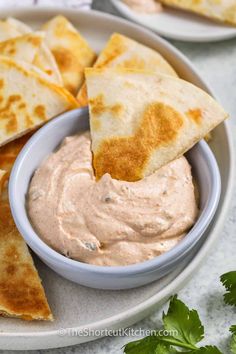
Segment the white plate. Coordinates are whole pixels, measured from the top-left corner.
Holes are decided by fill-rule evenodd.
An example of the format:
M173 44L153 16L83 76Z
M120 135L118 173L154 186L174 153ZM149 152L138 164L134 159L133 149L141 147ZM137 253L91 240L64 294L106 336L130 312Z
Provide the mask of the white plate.
M62 329L62 335L67 328L80 331L111 329L127 327L148 315L181 287L196 270L220 232L227 210L231 193L233 177L232 172L233 165L232 161L233 155L231 138L226 124L221 124L214 132L213 140L211 145L217 159L221 173L222 183L222 195L218 211L213 224L205 236L205 242L201 249L188 265L183 264L173 273L161 280L141 288L125 291L104 291L91 289L71 283L57 275L38 260L36 260L37 267L42 278L51 307L56 320L52 323L28 322L19 320L0 318L0 349L41 349L71 345L96 339L90 331L90 336L60 335L58 330ZM101 50L110 35L115 31L125 34L151 47L160 51L175 68L182 77L209 91L209 90L186 58L177 50L163 39L144 29L119 18L93 11L81 12L74 10L43 8L32 8L12 9L1 10L1 17L14 16L36 27L45 21L59 13L63 14L74 23L97 51Z
M111 1L118 11L127 18L149 28L150 29L167 38L193 42L200 42L217 41L232 38L236 36L236 28L229 25L219 23L215 21L193 14L180 10L167 8L165 7L163 12L156 14L141 14L134 11L120 0L111 0Z

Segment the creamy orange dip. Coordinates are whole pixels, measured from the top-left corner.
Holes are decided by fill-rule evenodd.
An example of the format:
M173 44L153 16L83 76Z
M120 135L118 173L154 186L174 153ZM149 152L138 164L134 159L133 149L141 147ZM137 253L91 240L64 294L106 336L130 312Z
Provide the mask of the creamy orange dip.
M137 12L144 13L157 13L162 11L162 7L160 3L159 3L155 0L123 0L123 2L127 4L131 9Z
M137 182L127 182L113 179L107 173L96 183L92 166L91 140L88 132L87 132L80 135L66 138L59 149L45 160L35 173L30 184L28 196L28 212L33 226L42 239L50 246L59 252L73 259L92 264L114 266L126 265L144 261L166 252L174 246L183 238L194 223L198 213L191 173L191 168L185 157L181 157L158 170L153 174Z

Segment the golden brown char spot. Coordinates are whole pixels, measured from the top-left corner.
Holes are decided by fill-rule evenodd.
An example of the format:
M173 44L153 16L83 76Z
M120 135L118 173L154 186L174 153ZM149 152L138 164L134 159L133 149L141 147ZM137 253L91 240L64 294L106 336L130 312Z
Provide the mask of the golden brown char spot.
M66 74L70 73L76 77L77 76L81 73L81 76L84 70L84 68L80 62L79 58L72 52L69 50L61 47L57 47L52 50L52 52L58 65L58 67L63 77L63 74ZM65 85L68 91L70 92L74 95L76 95L78 91L78 84L76 79L75 82L71 82L69 79L67 83L66 76L65 78L66 82L64 82Z
M29 128L34 124L34 123L30 116L29 116L27 113L25 117L26 127Z
M99 131L101 127L101 123L100 119L96 118L92 118L94 119L90 121L90 124L93 131Z
M104 173L110 173L112 177L119 180L132 181L136 181L143 178L143 171L146 164L147 164L151 154L155 149L161 146L164 146L175 139L183 125L183 118L181 114L170 106L164 104L159 102L155 102L148 105L144 111L140 124L134 136L130 137L117 137L104 140L101 144L98 150L94 156L93 161L97 179L100 179Z
M27 39L29 43L31 43L33 46L38 47L39 47L42 41L42 38L41 37L37 37L29 36Z
M9 97L9 102L10 104L21 100L23 98L19 95L12 95L10 96Z
M6 125L6 131L8 134L13 133L17 131L18 125L16 114L12 112L10 112L5 115L6 120L7 118L8 120L8 121Z
M8 53L11 55L15 55L16 53L16 49L14 48L12 48L8 50Z
M125 60L121 63L117 65L118 69L120 66L120 68L135 69L133 68L141 70L145 69L145 61L137 56L134 56L130 58Z
M27 105L26 107L26 104L23 102L19 104L18 107L20 109L26 109Z
M186 112L186 115L197 124L201 124L202 120L202 114L201 110L197 108L198 109L193 109Z
M11 245L7 248L5 252L4 259L12 260L13 259L18 259L20 256L15 245L11 244L13 245Z
M0 43L0 49L2 53L3 51L3 54L7 53L8 54L13 54L13 56L16 52L16 50L15 43L10 41L10 42L7 41L5 42Z
M45 107L43 105L39 105L35 107L34 110L35 115L42 120L46 120L46 116Z
M53 73L53 71L49 69L45 70L45 71L48 75L52 75Z
M8 133L12 133L16 131L17 131L18 126L17 117L15 113L11 110L14 103L19 101L21 100L21 96L19 95L10 95L8 99L5 105L6 106L1 107L0 110L0 120L7 120L6 127L5 126L7 134Z
M9 96L9 97L5 105L5 106L0 108L0 114L2 113L9 112L9 110L14 103L21 100L21 96L19 95L13 95Z
M9 237L9 233L12 232L12 228L13 229L15 224L11 215L11 213L9 205L1 200L0 207L0 238L3 239L8 239ZM3 242L2 240L1 242Z
M77 70L81 70L82 68L81 64L79 63L78 58L69 50L64 49L66 48L61 47L57 47L52 50L52 52L59 67L60 71L65 72L69 71L68 70L72 71Z
M105 112L111 112L113 115L118 116L119 116L123 109L123 108L122 104L117 103L119 104L110 105L110 106L105 104L103 94L99 94L98 96L89 100L90 108L91 106L91 111L94 115L98 115L98 116L104 113Z
M0 79L0 88L1 90L4 86L4 80L2 79Z
M13 276L16 272L16 266L12 264L9 264L6 268L5 270L6 272L9 276Z

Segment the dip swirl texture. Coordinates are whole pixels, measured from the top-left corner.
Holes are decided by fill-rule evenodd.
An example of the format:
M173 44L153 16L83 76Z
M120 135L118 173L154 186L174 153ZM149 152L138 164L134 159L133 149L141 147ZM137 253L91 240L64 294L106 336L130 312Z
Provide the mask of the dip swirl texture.
M73 259L92 264L103 266L118 266L132 264L147 260L166 252L178 243L186 234L196 220L198 212L191 172L191 168L185 157L181 157L158 170L153 174L136 182L129 182L112 179L109 174L105 174L99 181L95 180L94 172L92 166L91 140L88 132L78 135L66 138L59 149L48 157L42 164L35 173L30 184L27 203L29 216L33 226L41 238L50 246L59 252Z

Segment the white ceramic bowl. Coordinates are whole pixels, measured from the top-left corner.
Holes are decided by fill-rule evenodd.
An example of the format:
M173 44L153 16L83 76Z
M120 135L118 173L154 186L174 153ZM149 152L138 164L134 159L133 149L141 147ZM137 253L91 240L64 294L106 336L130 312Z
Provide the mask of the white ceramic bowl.
M66 113L48 123L32 136L19 155L15 163L10 177L9 188L9 196L12 213L16 224L20 232L31 249L52 269L64 277L77 283L91 287L105 289L124 289L136 287L149 283L162 277L173 270L183 259L189 256L191 251L196 245L214 216L219 200L221 188L221 184L219 170L213 154L206 142L202 141L194 146L186 155L193 169L193 173L198 183L200 195L200 214L196 223L183 240L171 250L162 255L141 263L127 266L113 267L91 265L70 259L60 254L51 248L41 240L34 230L28 218L25 202L29 184L34 171L49 154L56 149L64 138L82 131L89 129L88 109L78 109Z

